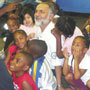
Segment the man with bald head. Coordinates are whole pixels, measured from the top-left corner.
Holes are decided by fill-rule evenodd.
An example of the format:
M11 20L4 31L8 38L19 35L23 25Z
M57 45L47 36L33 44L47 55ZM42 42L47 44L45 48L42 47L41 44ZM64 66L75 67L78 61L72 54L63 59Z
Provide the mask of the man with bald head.
M55 26L53 22L52 22L54 15L54 11L55 13L54 8L54 7L52 3L49 3L45 2L43 3L39 3L41 4L37 5L35 12L35 24L41 27L41 33L39 33L38 37L40 38L38 39L44 40L46 43L48 47L47 54L46 52L45 56L48 62L50 67L54 73L55 75L56 73L57 82L58 90L63 90L61 83L61 69L63 65L63 61L64 62L63 58L58 58L57 54L56 53L56 46L57 48L56 44L57 46L56 39L52 33L51 31L52 31Z

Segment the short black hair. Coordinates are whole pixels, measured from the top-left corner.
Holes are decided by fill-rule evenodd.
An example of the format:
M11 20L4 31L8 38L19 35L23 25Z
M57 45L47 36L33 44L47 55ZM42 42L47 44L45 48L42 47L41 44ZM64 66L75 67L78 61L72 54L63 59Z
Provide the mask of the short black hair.
M76 24L74 20L70 17L64 16L60 16L57 20L55 27L56 27L58 31L62 32L66 37L69 37L73 35L74 33L75 28Z
M26 38L27 36L27 35L25 31L23 30L18 30L14 32L14 35L17 33L24 35Z
M28 50L32 50L34 54L36 54L38 56L34 58L40 58L38 57L44 56L47 51L47 46L45 42L46 41L40 40L35 39L28 42Z
M90 44L85 36L78 36L74 39L80 38L84 41L86 48L90 48L89 47Z

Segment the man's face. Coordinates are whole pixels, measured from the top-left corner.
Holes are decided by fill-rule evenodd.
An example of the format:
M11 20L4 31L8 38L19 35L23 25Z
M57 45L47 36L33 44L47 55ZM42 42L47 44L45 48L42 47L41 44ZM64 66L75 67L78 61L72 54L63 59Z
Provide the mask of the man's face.
M35 14L35 24L41 26L47 24L48 24L48 23L50 20L50 9L48 5L46 4L39 4L36 9Z

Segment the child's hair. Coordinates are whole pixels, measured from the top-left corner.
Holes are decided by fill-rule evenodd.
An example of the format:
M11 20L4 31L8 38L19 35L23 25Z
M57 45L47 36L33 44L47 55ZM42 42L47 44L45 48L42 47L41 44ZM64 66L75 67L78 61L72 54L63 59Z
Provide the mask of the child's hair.
M35 58L38 58L44 55L47 51L47 46L45 42L46 41L40 40L35 39L28 42L28 49L33 51L34 54L37 54L37 57Z
M16 34L18 33L23 35L26 37L27 37L27 35L25 31L21 30L18 30L14 32L14 37L15 35Z
M32 9L27 7L26 9L25 7L25 11L23 7L22 14L23 20L24 18L25 14L29 14L31 17L33 21L33 23L35 23L34 18L34 10L32 10Z
M78 36L74 39L81 38L85 44L86 48L89 48L89 44L90 45L87 39L83 36Z
M31 67L33 63L33 59L34 61L32 54L29 53L24 51L20 51L22 52L18 52L20 53L24 55L25 55L27 63L28 66Z
M56 27L58 31L62 32L66 37L69 37L73 35L75 28L76 24L74 20L72 18L68 17L60 16L60 18L58 18L58 19L55 26Z

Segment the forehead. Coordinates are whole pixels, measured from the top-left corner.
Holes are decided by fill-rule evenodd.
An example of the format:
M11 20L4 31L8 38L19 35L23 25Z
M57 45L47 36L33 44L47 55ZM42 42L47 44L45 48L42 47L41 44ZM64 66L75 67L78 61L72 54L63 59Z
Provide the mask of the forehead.
M25 57L24 54L20 53L17 53L15 57L16 58L22 58L23 57L24 58Z
M84 45L84 40L81 38L75 38L74 43L81 43L82 44L83 43Z
M50 9L48 4L39 4L36 8L36 10L41 10L48 11Z
M15 20L8 20L7 24L8 22L8 24L12 24L16 23L17 25L17 21Z
M23 16L31 16L29 15L31 14L27 13Z
M24 34L20 33L15 33L14 36L15 38L24 37L25 39L26 36Z

